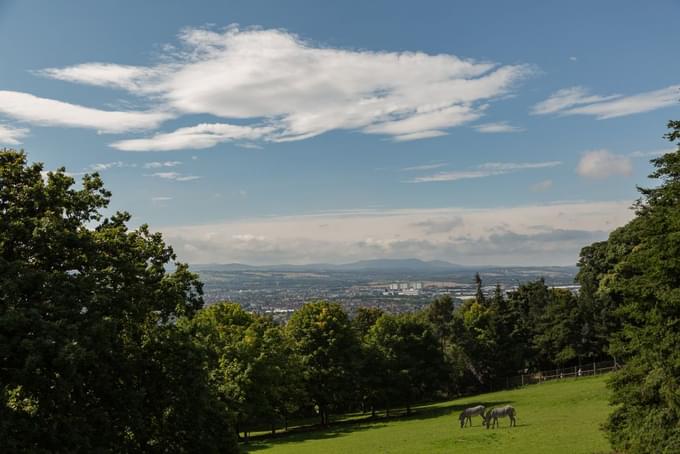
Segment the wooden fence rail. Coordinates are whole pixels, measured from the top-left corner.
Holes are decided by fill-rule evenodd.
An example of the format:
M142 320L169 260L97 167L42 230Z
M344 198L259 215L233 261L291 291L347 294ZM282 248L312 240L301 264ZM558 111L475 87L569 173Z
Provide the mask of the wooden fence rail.
M523 374L513 377L506 378L506 387L511 388L523 386L530 384L536 384L551 380L557 380L569 378L575 378L598 375L610 372L622 366L615 361L609 361L605 362L596 362L565 368L541 371L532 373Z

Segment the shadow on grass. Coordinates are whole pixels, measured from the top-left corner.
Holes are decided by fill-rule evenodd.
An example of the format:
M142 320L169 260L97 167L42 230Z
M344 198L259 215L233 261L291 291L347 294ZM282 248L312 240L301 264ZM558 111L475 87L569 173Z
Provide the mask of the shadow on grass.
M464 404L453 404L431 403L418 405L411 408L411 413L407 415L405 408L392 410L390 416L370 416L332 422L328 427L322 427L318 425L310 425L291 428L286 432L280 432L274 435L264 434L251 437L249 443L242 443L241 447L248 453L270 448L274 444L282 444L299 442L309 440L320 440L336 438L352 433L385 427L391 421L424 420L455 414L456 418L452 420L452 427L459 428L459 421L456 414L465 409L477 405L483 405L488 408L512 403L512 401L480 401L476 402L468 402ZM517 427L525 425L519 423Z

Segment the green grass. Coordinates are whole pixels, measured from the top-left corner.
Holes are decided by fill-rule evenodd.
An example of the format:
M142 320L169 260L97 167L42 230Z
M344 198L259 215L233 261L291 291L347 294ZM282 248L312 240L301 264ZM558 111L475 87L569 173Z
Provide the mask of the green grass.
M600 428L610 410L607 403L608 393L605 384L606 376L543 383L516 390L496 392L418 407L412 416L393 419L380 419L369 421L346 421L322 430L289 433L276 438L257 440L241 447L248 453L265 452L275 454L296 453L350 454L371 453L502 453L536 453L569 454L610 452L608 444ZM457 413L464 407L480 403L487 406L510 404L517 409L517 427L510 428L507 418L502 419L500 429L484 429L480 417L473 418L473 428L460 429Z

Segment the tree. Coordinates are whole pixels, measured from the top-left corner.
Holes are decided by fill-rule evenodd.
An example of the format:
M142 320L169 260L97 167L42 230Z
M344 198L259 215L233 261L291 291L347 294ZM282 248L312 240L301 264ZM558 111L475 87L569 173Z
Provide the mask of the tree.
M476 294L475 298L477 303L481 305L485 305L485 297L483 292L482 283L483 285L482 279L478 271L475 275Z
M381 368L388 401L387 408L389 409L391 403L404 403L407 407L407 414L410 414L411 404L417 399L429 396L441 387L445 374L444 359L441 351L438 347L438 343L427 322L416 314L389 315L384 314L371 329L368 341L379 354Z
M616 407L607 424L608 434L614 448L623 452L638 453L675 453L680 443L680 317L680 146L677 151L666 154L651 161L656 170L649 177L660 180L660 185L652 188L638 188L642 196L635 205L636 217L627 225L612 232L607 242L607 261L599 281L598 292L617 302L623 326L621 333L613 341L612 350L625 361L625 365L611 380L612 402ZM680 121L671 121L666 139L676 143L680 138Z
M352 320L352 324L360 338L368 334L370 329L384 313L380 308L369 308L361 307L358 308L354 317Z
M165 269L176 260L172 249L165 245L160 234L150 232L146 225L130 231L126 224L131 217L126 213L116 213L105 219L100 212L108 206L110 195L97 174L83 176L81 189L73 188L75 181L61 169L43 176L41 164L27 165L25 153L8 150L0 151L0 366L0 438L5 452L94 452L117 451L140 452L187 452L196 448L208 452L236 452L235 438L224 434L223 408L215 403L202 366L202 352L180 332L173 322L192 315L203 305L201 284L183 263L174 263L174 272Z
M306 304L294 313L285 328L292 341L294 350L300 356L306 393L318 410L321 426L329 423L331 411L340 408L355 397L356 390L354 385L356 366L359 355L359 343L348 316L339 304L322 301Z
M239 304L222 302L201 310L186 327L196 342L209 352L207 362L211 383L220 399L235 415L238 428L247 436L248 431L259 424L268 426L275 430L277 421L283 420L298 407L296 403L302 399L298 361L280 327L265 317L245 312Z

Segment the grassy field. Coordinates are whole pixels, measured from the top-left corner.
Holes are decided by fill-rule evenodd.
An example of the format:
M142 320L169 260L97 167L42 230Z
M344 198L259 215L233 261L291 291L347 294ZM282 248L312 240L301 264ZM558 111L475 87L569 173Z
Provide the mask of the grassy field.
M265 452L275 454L296 453L350 454L369 453L505 453L553 453L609 453L607 442L599 427L610 411L607 403L606 376L596 377L556 381L515 390L490 393L416 408L413 416L394 419L337 423L330 429L286 434L280 437L255 441L242 446L247 453ZM473 418L473 428L460 429L457 415L461 409L479 403L489 406L511 404L517 409L517 427L509 428L507 418L502 419L500 429L484 429L480 417Z

